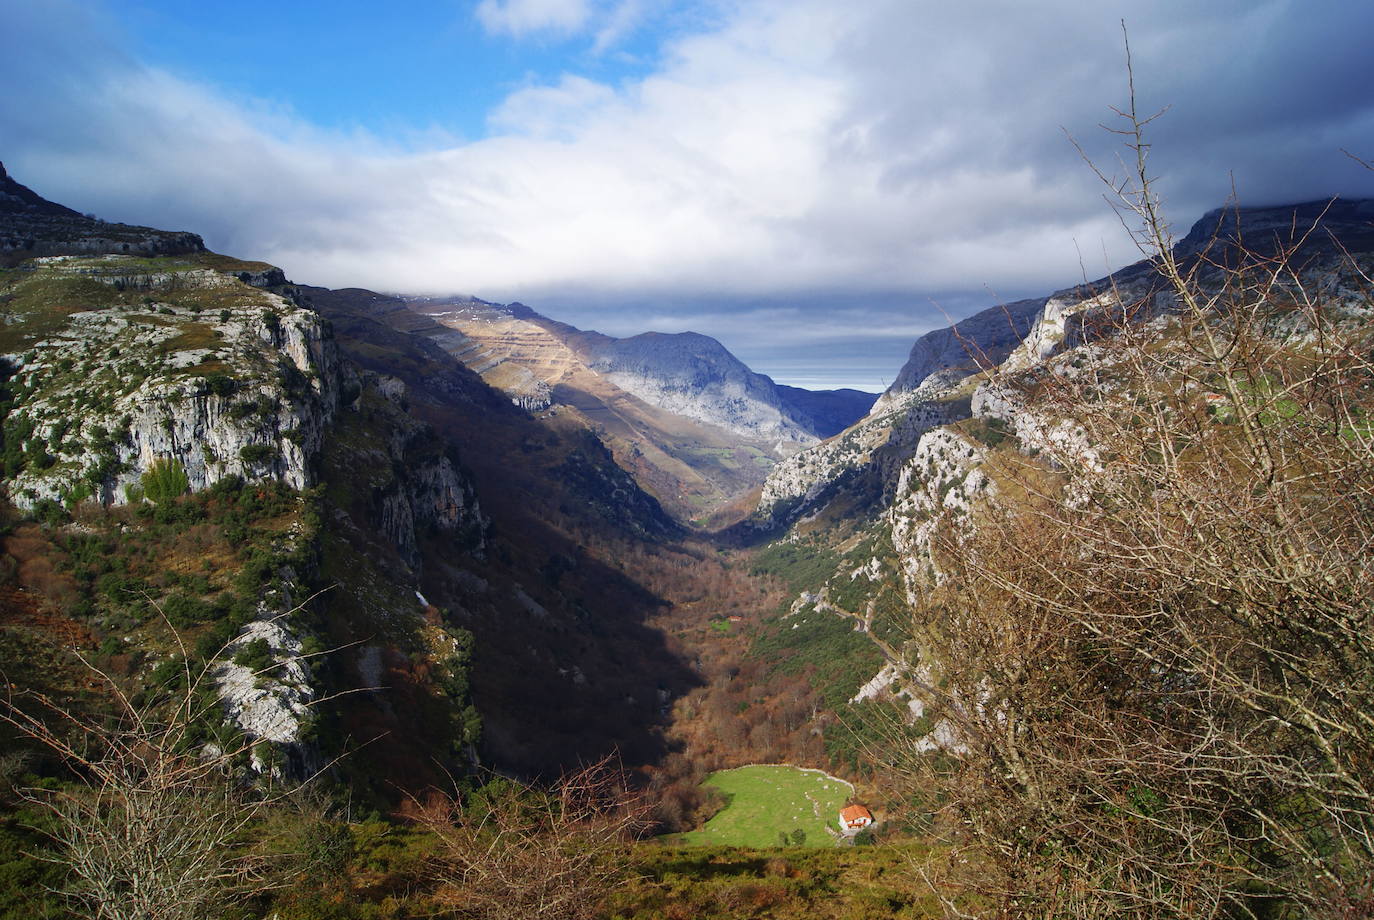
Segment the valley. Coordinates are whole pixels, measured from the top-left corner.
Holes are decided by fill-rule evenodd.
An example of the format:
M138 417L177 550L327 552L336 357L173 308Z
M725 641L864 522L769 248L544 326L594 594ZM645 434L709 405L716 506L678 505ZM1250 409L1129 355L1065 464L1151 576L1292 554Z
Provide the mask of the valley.
M794 391L748 369L714 339L693 333L614 338L560 323L522 305L300 285L272 266L208 252L196 235L109 224L46 201L0 171L0 405L5 503L0 521L0 670L11 693L0 713L3 772L0 916L59 916L58 888L87 906L105 896L26 853L69 853L70 802L94 802L101 828L132 825L133 791L109 805L90 776L157 776L153 760L191 775L193 799L232 803L244 819L216 843L231 885L207 884L194 896L236 918L475 916L480 904L574 893L566 916L924 918L1033 893L1041 905L1068 905L1086 889L1069 872L1035 875L1047 850L1076 847L1089 873L1120 872L1149 897L1174 897L1155 863L1227 849L1279 863L1293 904L1317 890L1302 864L1336 876L1365 857L1294 801L1310 795L1344 823L1365 822L1369 748L1357 713L1368 700L1369 350L1374 210L1368 200L1209 212L1186 237L1101 280L996 307L920 338L887 393ZM1220 866L1196 888L1249 911L1255 873ZM1200 842L1192 818L1223 804L1240 831ZM842 807L861 803L878 821L855 837L828 836ZM1287 827L1289 850L1250 852L1246 827ZM1168 761L1183 743L1205 744L1213 763ZM1270 672L1311 697L1296 702L1259 676ZM1264 777L1191 773L1258 763ZM1123 863L1112 845L1158 833ZM123 847L157 851L156 836Z

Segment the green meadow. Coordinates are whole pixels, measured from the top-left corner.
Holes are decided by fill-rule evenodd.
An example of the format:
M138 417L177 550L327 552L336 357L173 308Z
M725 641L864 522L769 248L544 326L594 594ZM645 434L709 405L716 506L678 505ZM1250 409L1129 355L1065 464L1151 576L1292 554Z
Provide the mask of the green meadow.
M838 833L838 813L852 793L850 784L817 771L782 765L755 765L713 773L704 784L720 789L729 803L700 829L674 838L676 842L689 845L724 845L744 847L809 846L831 846Z

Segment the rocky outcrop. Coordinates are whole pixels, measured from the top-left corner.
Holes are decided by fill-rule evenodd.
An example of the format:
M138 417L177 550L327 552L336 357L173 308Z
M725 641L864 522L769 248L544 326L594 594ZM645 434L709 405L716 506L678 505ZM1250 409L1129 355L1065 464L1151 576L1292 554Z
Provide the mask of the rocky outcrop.
M983 447L950 428L938 428L927 432L920 438L913 453L904 465L889 508L885 516L891 527L892 541L909 579L939 577L930 567L933 558L929 542L940 514L967 515L975 500L996 490L994 484L981 468L984 457Z
M143 492L143 478L157 463L176 467L195 491L228 476L276 479L299 489L313 485L313 460L338 400L338 360L329 331L318 315L276 295L245 286L232 276L201 269L130 270L129 257L108 256L93 260L63 256L34 263L32 284L57 283L72 277L137 280L123 289L147 293L139 300L113 296L105 307L65 313L42 303L14 326L43 331L6 357L19 398L5 423L7 438L22 438L27 462L12 476L8 494L22 508L46 500L74 503L90 496L108 504L119 504Z
M305 728L312 720L311 705L317 694L303 644L292 630L289 611L274 612L264 605L260 618L248 624L226 648L224 658L210 670L227 720L238 727L252 743L250 762L255 771L301 782L319 770L319 755L315 745L305 738Z
M870 414L877 415L887 412L924 387L928 390L949 386L967 377L1000 364L1022 341L1034 325L1047 302L1047 298L1024 300L992 307L948 327L932 331L916 341L905 364L892 385L876 402Z
M873 487L884 493L890 492L903 462L926 431L968 417L969 403L966 387L930 388L921 395L896 404L884 414L875 412L842 434L784 460L771 471L763 487L754 517L756 522L769 528L785 525L814 509L846 480L864 472L870 474Z
M1088 500L1100 477L1116 475L1102 457L1110 445L1094 444L1071 414L1059 418L1054 398L1031 398L1060 380L1088 383L1100 396L1095 412L1137 412L1136 395L1119 389L1123 376L1114 372L1108 338L1128 331L1149 343L1162 376L1189 358L1170 352L1171 330L1177 328L1176 299L1151 262L1144 260L1095 283L1062 290L1046 298L998 307L919 340L899 380L875 406L874 417L893 405L919 402L931 385L980 369L961 385L969 393L967 417L956 424L930 428L901 459L899 476L882 518L900 560L909 601L920 610L922 595L944 579L932 541L939 526L942 540L958 541L977 527L976 504L997 495L1004 470L1030 463L1024 455L1039 456L1037 463L1075 472L1064 493L1069 502ZM1297 278L1272 277L1263 260L1277 253L1297 253L1288 260L1306 295L1320 302L1326 321L1369 323L1367 280L1374 250L1374 202L1338 202L1211 211L1175 246L1174 255L1203 297L1215 297L1220 312L1238 275L1223 269L1252 261L1275 296L1271 332L1292 342L1309 333L1301 311L1283 311L1284 288ZM854 700L894 691L911 698L913 715L926 715L922 700L936 702L941 666L938 642L909 656L922 670L883 669ZM961 739L949 720L943 720L920 743L926 749L957 750ZM959 366L958 352L991 359ZM918 625L918 630L943 628L936 623ZM805 462L812 449L789 462Z
M331 440L335 464L345 470L334 486L357 494L356 525L376 532L414 574L421 566L420 540L430 531L443 532L454 545L480 557L484 549L487 523L470 480L464 475L443 441L430 426L418 420L408 412L411 399L408 384L396 377L363 371L358 378L359 397L343 421L346 426L362 420L354 416L369 418L370 435L363 437L351 432Z
M842 434L782 462L768 475L755 517L776 523L794 519L837 483L863 469L882 480L887 495L924 432L973 415L995 417L1029 449L1066 445L1078 437L1069 425L1017 411L1012 390L998 382L998 377L1029 372L1067 349L1080 349L1130 323L1136 325L1164 318L1177 306L1149 260L1131 265L1093 283L1066 288L1049 296L998 305L918 339L895 382L874 404L868 416ZM1220 264L1282 250L1295 252L1311 290L1320 291L1335 310L1365 310L1363 295L1339 266L1351 253L1374 249L1374 201L1335 201L1267 208L1218 209L1203 216L1173 250L1186 270L1197 270L1202 286L1221 276ZM1059 371L1073 374L1072 364Z

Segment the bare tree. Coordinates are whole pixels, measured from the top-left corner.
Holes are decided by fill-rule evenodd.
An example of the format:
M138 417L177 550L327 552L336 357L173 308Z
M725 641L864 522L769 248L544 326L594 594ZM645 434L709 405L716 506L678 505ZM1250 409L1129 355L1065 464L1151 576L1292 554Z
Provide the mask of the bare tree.
M109 676L82 660L110 690L114 713L90 713L35 692L0 702L0 720L62 758L78 782L54 788L19 789L20 796L52 815L53 860L70 869L63 892L78 915L103 920L178 920L211 916L230 897L247 892L261 876L262 863L252 853L245 833L274 798L262 790L249 790L234 778L255 742L224 730L217 742L201 737L207 724L223 730L218 695L210 691L212 663L195 670L184 662L180 681L170 694L140 705Z
M648 813L643 799L629 790L622 775L607 759L566 776L548 790L498 777L465 800L439 795L420 809L420 822L437 836L442 844L434 866L437 902L462 916L478 918L524 917L575 920L597 916L604 899L627 875L626 847L633 833L642 826Z
M1374 878L1374 351L1367 277L1359 262L1326 253L1319 265L1301 262L1318 241L1297 225L1282 246L1220 237L1200 253L1176 250L1153 189L1141 115L1122 111L1131 158L1127 180L1109 183L1158 273L1154 286L1113 293L1092 345L1001 385L1058 436L1035 443L1036 456L1004 455L997 465L998 496L965 521L949 520L935 543L943 578L919 616L943 669L944 684L928 688L968 748L959 758L908 760L945 792L976 870L966 880L1010 915L1075 917L1362 916Z

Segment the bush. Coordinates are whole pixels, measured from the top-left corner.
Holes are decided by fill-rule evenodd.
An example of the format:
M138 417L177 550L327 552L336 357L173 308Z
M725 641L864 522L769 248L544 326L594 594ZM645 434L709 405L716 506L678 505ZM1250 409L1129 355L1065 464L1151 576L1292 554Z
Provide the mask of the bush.
M172 626L178 629L184 629L213 618L216 612L212 605L197 597L181 592L176 592L168 597L162 604L162 610Z
M271 668L275 661L271 647L267 639L259 637L244 644L236 653L233 658L234 664L247 668L256 673Z
M152 502L161 504L169 502L185 493L189 488L189 479L181 462L174 458L159 458L154 460L140 478L144 496Z
M212 395L223 397L231 396L237 390L237 383L233 377L221 372L215 372L207 375L204 379L207 392Z
M257 405L256 401L250 399L237 402L231 405L228 410L228 414L231 419L237 421L241 420L254 413L257 409Z
M252 466L264 464L276 458L279 450L274 446L262 444L251 444L243 446L239 453L240 459L246 464Z

